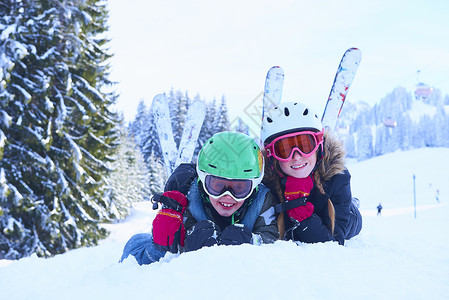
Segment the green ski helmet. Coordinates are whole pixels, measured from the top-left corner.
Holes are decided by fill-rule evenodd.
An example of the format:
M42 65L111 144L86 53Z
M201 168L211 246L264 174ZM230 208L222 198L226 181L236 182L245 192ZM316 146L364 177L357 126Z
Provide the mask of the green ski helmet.
M263 156L257 143L250 137L242 133L236 132L221 132L213 135L203 146L198 156L197 171L204 188L204 182L207 175L211 175L228 179L248 179L252 181L252 191L259 185L263 178L264 170L264 163Z
M227 131L214 134L203 146L198 157L197 171L204 172L213 175L230 179L255 179L263 177L264 163L262 154L258 145L252 138L242 133L236 132L231 132Z

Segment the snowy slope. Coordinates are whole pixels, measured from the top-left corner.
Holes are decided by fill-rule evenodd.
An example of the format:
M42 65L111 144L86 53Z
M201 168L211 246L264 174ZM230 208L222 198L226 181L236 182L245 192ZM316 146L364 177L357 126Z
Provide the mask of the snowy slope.
M291 242L279 241L272 245L254 246L249 245L205 248L195 252L178 255L168 255L161 262L141 267L131 258L121 264L117 263L126 240L134 233L149 231L154 213L149 202L135 204L133 215L122 223L107 226L113 233L97 247L74 250L50 259L28 258L13 262L0 261L0 299L228 299L232 298L257 299L447 299L449 292L449 242L447 238L449 226L449 177L447 173L449 166L449 149L433 148L393 153L358 163L349 163L348 167L352 175L352 193L360 199L364 223L361 234L342 247L334 243L308 244L297 245ZM413 173L416 177L417 215L415 220L413 210ZM376 206L381 201L384 208L381 216L376 216ZM435 196L438 188L441 203L437 202Z

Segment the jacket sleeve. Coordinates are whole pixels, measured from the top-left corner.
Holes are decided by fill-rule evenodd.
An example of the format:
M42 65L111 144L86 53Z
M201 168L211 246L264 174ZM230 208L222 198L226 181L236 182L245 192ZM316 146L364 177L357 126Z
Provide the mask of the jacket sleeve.
M343 174L338 176L334 183L335 188L332 189L333 193L329 195L335 209L335 224L334 235L340 244L344 244L344 241L356 235L360 232L362 224L362 218L357 208L352 202L352 197L350 183L350 179L351 177L347 168Z
M274 243L279 237L279 233L277 225L277 214L273 214L274 210L274 207L277 203L275 198L271 192L267 192L264 203L262 207L261 212L256 221L253 228L253 244L268 243Z

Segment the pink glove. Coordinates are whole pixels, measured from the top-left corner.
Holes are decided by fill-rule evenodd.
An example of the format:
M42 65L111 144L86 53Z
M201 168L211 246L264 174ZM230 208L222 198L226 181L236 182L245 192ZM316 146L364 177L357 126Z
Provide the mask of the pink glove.
M178 244L184 247L185 231L182 214L183 214L188 203L185 195L178 191L167 191L162 195L177 201L182 207L181 212L168 208L164 208L160 210L153 221L153 242L158 245L164 250L174 253L178 252Z
M291 201L299 198L306 197L310 194L310 192L313 187L313 180L311 176L304 178L299 178L288 176L285 187L285 191L284 196L287 201ZM307 218L311 216L314 210L313 204L307 201L306 204L289 210L288 209L287 213L289 217L296 220L300 222Z
M302 206L292 209L288 210L287 213L289 217L296 220L300 222L310 217L312 214L314 210L314 207L312 203L308 202L306 202L306 204Z

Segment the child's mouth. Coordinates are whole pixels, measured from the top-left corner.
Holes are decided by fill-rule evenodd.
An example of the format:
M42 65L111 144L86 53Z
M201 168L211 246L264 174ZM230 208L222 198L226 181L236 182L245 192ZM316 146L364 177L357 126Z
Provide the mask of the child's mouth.
M230 208L234 206L236 204L232 203L229 203L219 202L221 205L222 206L226 208Z
M293 169L299 169L304 167L308 164L306 163L305 163L301 165L296 165L290 167Z

